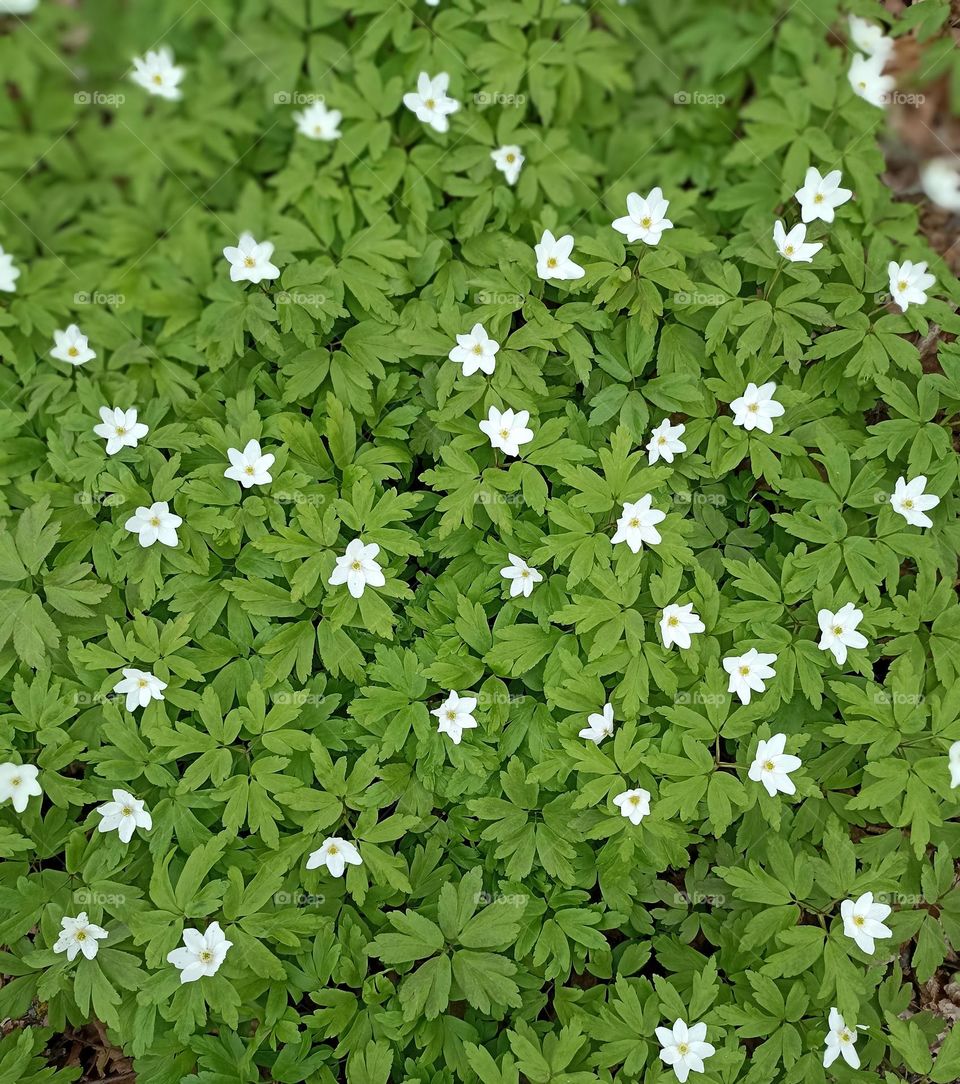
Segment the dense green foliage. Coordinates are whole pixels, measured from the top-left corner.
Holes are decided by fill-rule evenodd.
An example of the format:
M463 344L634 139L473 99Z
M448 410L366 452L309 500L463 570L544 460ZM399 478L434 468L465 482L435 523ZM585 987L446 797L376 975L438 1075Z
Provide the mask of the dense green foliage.
M960 954L960 834L946 751L960 736L960 607L955 594L960 405L959 286L919 234L915 207L894 200L881 180L884 113L851 94L844 13L834 0L568 4L553 0L440 0L439 7L374 0L43 4L0 35L0 243L22 271L15 293L0 294L0 693L0 760L37 764L44 798L0 809L0 1019L45 1004L52 1029L100 1018L149 1084L464 1082L558 1084L669 1079L653 1029L677 1018L706 1022L716 1051L699 1080L769 1083L927 1074L946 1021L919 1006L918 989ZM771 239L774 220L800 221L794 195L808 165L841 170L855 197L807 235L824 246L812 264L782 264ZM217 920L234 946L217 974L183 986L166 958L187 928ZM656 248L627 243L611 227L630 193L662 186L674 225ZM893 935L868 957L843 932L839 902L869 891L893 904ZM801 760L796 795L771 797L746 775L758 741L780 731ZM400 101L422 72L445 72L461 105L445 135L427 128ZM387 584L355 599L327 582L348 541L379 543ZM180 102L151 97L126 77L128 60L164 42L185 69ZM622 504L648 493L667 514L660 544L634 554L610 541ZM777 677L746 706L730 698L720 660L751 648L778 654ZM276 245L277 282L233 283L221 251L245 230ZM868 644L839 665L818 646L817 610L861 607ZM734 427L728 406L750 382L774 381L786 412L771 435ZM97 830L96 808L118 786L146 801L154 826L127 844ZM889 260L929 260L937 281L928 302L901 314L885 303ZM490 406L530 411L534 440L512 461L495 454L477 426ZM536 277L533 246L545 228L572 235L585 278L556 285ZM93 431L101 406L137 406L150 435L111 457ZM140 548L124 521L156 500L183 517L179 546ZM495 374L464 377L446 353L478 321L501 344ZM247 490L223 476L228 450L255 438L276 457L271 484ZM928 530L907 525L888 503L897 478L923 476L940 501ZM830 1006L860 1025L861 1072L821 1063ZM83 911L110 932L93 961L53 953L61 919ZM329 144L297 136L291 112L310 93L343 113L342 138ZM955 62L938 44L948 5L925 0L893 30L926 40L934 72ZM662 607L691 601L707 626L688 651L663 648L656 626ZM478 726L454 746L430 714L452 689L478 697ZM128 666L165 680L165 699L132 714L111 691ZM364 861L340 880L304 860L329 835L357 841ZM687 453L650 467L643 446L664 416L685 423ZM0 1044L0 1068L39 1082L39 1033ZM78 323L98 357L77 369L49 357L54 331ZM512 551L545 574L530 597L511 598L500 572ZM652 792L651 814L634 827L611 800L631 786ZM515 188L493 169L491 150L519 143L527 159ZM610 701L616 734L598 746L577 734ZM930 1079L960 1077L960 1031L953 1032ZM921 356L932 322L949 335Z

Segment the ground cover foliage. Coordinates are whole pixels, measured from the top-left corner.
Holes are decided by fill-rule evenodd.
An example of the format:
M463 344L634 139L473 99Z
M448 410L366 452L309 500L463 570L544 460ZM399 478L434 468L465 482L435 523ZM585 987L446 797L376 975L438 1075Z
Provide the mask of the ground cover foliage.
M42 796L0 807L0 1018L21 1021L0 1043L3 1079L76 1079L77 1070L43 1068L49 1036L99 1019L145 1081L551 1084L675 1080L654 1030L680 1020L708 1025L705 1082L957 1079L960 1036L928 991L950 989L960 944L959 831L947 751L960 737L960 611L956 596L960 287L918 231L916 207L894 199L882 180L885 113L851 91L847 11L832 0L567 4L546 0L422 3L200 0L196 3L55 5L1 20L0 242L22 274L1 300L0 761L37 765ZM784 262L771 240L774 221L800 222L795 195L809 166L841 172L854 197L806 235L823 246L810 264ZM890 28L920 51L931 79L955 71L947 4L925 0ZM630 193L662 188L673 227L652 247L612 230ZM216 973L185 984L167 954L216 921L232 945ZM130 58L163 43L184 69L179 101L150 96L128 78ZM447 72L460 108L440 134L402 105L421 73ZM867 953L845 934L840 904L868 892L891 905L890 934ZM377 544L386 582L359 597L328 581L354 538ZM278 279L235 283L221 251L245 231L274 244ZM730 405L749 383L773 382L785 412L770 434L734 426ZM859 606L866 643L840 663L819 645L818 610ZM760 741L785 734L797 793L771 795L747 774ZM730 694L722 660L753 649L776 655L776 676L746 704ZM667 516L639 554L611 541L623 505L647 494ZM479 427L491 407L528 411L533 438L514 458L496 451ZM95 813L117 787L145 802L153 823L124 844ZM928 261L937 284L903 314L889 299L888 262ZM541 280L533 250L545 229L572 236L580 280ZM93 430L102 407L137 407L148 435L111 456ZM500 344L494 373L466 375L446 355L477 322ZM127 519L158 501L181 517L178 545L140 547ZM922 477L939 500L928 529L910 525L889 504L898 479ZM270 483L246 489L224 475L229 453L253 439L275 457ZM63 919L83 912L107 933L93 959L54 952ZM343 113L339 140L307 140L292 119L313 94ZM706 628L686 651L662 645L661 610L690 602ZM831 1008L858 1032L859 1069L822 1063ZM453 690L476 699L476 725L456 745L431 715ZM339 877L306 862L327 836L353 841L363 859ZM163 697L133 711L113 689L131 667L165 681ZM685 453L650 465L644 445L665 417L684 424ZM80 367L50 358L54 333L77 323L97 356ZM531 594L513 596L501 572L512 552L543 574ZM635 826L612 801L634 787L650 792L650 812ZM519 145L526 160L513 186L490 160L501 144ZM615 731L599 744L579 735L609 702Z

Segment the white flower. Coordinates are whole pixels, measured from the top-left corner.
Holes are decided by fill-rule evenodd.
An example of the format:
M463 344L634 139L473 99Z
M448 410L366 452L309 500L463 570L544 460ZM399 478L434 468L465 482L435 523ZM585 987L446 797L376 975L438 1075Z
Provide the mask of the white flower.
M171 100L178 100L182 95L178 85L183 78L184 69L174 65L174 56L169 47L163 46L154 51L148 51L143 58L137 57L133 58L134 70L131 74L132 80L152 94Z
M848 80L855 94L872 105L881 108L887 104L888 95L895 88L896 82L894 76L882 74L888 56L881 52L871 56L864 56L858 53L854 54L848 73Z
M147 831L152 830L152 817L145 807L145 802L136 798L127 791L120 789L112 789L113 800L95 809L102 819L97 829L102 833L117 831L120 839L125 844L129 843L137 826Z
M503 173L508 184L512 185L516 183L525 159L520 147L516 145L505 145L491 152L490 156L497 170Z
M926 476L920 475L908 482L905 477L899 477L896 483L895 492L890 498L890 503L895 511L903 517L909 525L921 527L932 527L932 520L924 513L940 504L939 496L924 493L927 480Z
M851 14L848 19L850 38L857 50L870 56L879 56L888 57L894 46L893 40L885 35L883 27Z
M602 713L593 713L588 716L588 726L579 731L579 736L592 741L598 745L607 737L612 736L614 729L614 714L612 705L608 703L603 706Z
M450 75L443 71L432 78L425 72L421 72L418 79L416 92L409 92L403 95L403 104L414 113L418 119L439 132L446 132L449 127L448 116L460 109L460 103L447 95Z
M180 980L182 984L196 981L205 976L212 976L218 971L233 943L226 939L218 922L214 921L208 927L205 934L194 928L183 929L183 947L172 950L165 959L180 971Z
M828 1032L824 1039L825 1047L823 1058L823 1067L827 1068L841 1055L846 1063L853 1069L860 1069L860 1060L854 1045L859 1037L857 1028L847 1026L843 1017L835 1007L831 1007L828 1019Z
M869 954L874 952L874 940L878 938L887 938L892 936L892 931L882 922L891 912L891 907L881 903L874 903L872 892L866 892L855 901L850 899L842 901L841 910L844 926L844 934L853 939L861 950Z
M948 760L950 775L950 785L952 790L960 785L960 740L951 743L948 755Z
M836 208L848 201L852 196L852 190L839 187L842 176L840 170L833 170L823 177L817 168L811 166L807 169L803 186L794 194L801 207L801 216L804 224L818 219L831 224L834 220Z
M491 405L488 412L488 418L479 422L479 428L489 439L492 448L501 450L508 456L520 456L520 446L533 441L533 431L527 427L529 412L525 410L515 412L509 408L502 412Z
M302 112L293 112L293 117L296 123L298 132L310 139L322 141L333 141L339 138L341 134L339 127L343 114L337 110L328 110L324 102L318 101L310 104Z
M328 581L329 586L337 586L346 583L349 593L357 600L362 596L366 586L381 587L386 583L380 564L375 560L381 548L375 542L365 545L359 537L349 543L343 556L337 558L335 567Z
M787 234L784 228L782 221L778 219L775 224L773 232L773 240L781 256L791 262L812 262L813 256L823 247L822 243L805 243L806 227L803 223L795 225Z
M682 605L672 604L665 607L661 614L660 627L664 647L669 648L675 644L683 650L690 648L692 642L691 635L705 632L705 626L698 614L693 611L693 603Z
M126 696L126 709L131 712L139 708L144 708L153 700L164 701L163 691L168 685L151 673L132 668L126 668L122 670L123 677L113 688L114 693Z
M477 706L477 698L473 696L461 696L457 693L449 693L439 708L434 708L429 714L435 715L440 721L437 727L437 734L449 734L455 745L459 745L465 731L469 731L477 725L477 721L473 716L473 711Z
M941 157L928 162L923 168L921 174L921 183L924 191L930 200L942 208L955 213L960 212L960 161L956 157L952 158Z
M633 825L638 825L650 811L650 794L646 789L639 788L625 791L614 797L613 801L615 806L619 808L622 816L628 818Z
M766 740L759 740L755 758L748 772L749 778L753 781L762 783L771 797L780 792L792 795L797 789L788 774L801 767L801 759L784 751L787 736L781 732Z
M269 471L275 460L273 453L262 453L259 441L250 439L242 451L229 447L227 454L231 465L224 471L224 477L239 482L245 489L257 485L263 485L273 481Z
M543 576L537 569L530 566L521 558L511 553L507 555L511 564L501 569L501 576L510 581L510 594L512 598L521 594L525 597L529 597L533 590L534 586L543 580Z
M936 277L927 272L927 265L926 261L913 264L910 260L901 264L891 261L888 266L890 292L893 300L904 313L911 304L924 304L927 300L926 291L936 283Z
M138 443L148 432L148 426L137 421L138 413L136 407L128 409L101 407L99 413L102 420L101 424L94 426L93 431L96 435L106 440L106 453L112 456L125 447L136 447Z
M6 762L0 765L0 803L10 799L16 812L21 814L26 810L30 797L43 795L42 788L37 780L38 770L34 765Z
M456 336L457 344L449 351L448 358L463 367L463 374L466 378L479 370L488 375L494 372L496 363L495 356L499 349L499 343L491 339L481 323L475 323L468 334L460 334Z
M764 692L766 687L764 682L776 676L773 666L777 659L777 654L760 653L755 649L751 649L743 655L727 657L722 660L723 666L729 676L728 692L737 694L743 704L749 704L752 692Z
M768 434L773 433L773 419L782 416L785 412L783 405L773 398L776 387L775 383L769 382L758 387L755 383L749 382L742 396L734 400L730 405L734 415L733 423L749 431L757 428Z
M574 243L573 234L568 234L556 239L550 230L544 230L540 241L534 247L537 263L537 275L544 280L575 280L583 277L585 273L584 269L570 259Z
M646 198L635 192L629 193L626 200L627 216L616 219L612 224L615 230L625 235L628 242L642 241L652 247L658 244L664 230L673 228L672 223L664 217L670 203L662 198L662 190L658 187L654 187Z
M666 513L652 507L652 495L646 494L637 501L624 503L622 512L617 522L617 529L611 540L614 545L625 541L632 553L638 553L644 544L655 545L661 542L662 538L655 525L666 519Z
M98 941L108 937L108 931L101 927L90 922L85 911L80 913L74 918L64 916L61 920L61 928L58 938L52 948L55 953L66 953L68 961L72 962L80 952L88 960L94 959L98 952Z
M250 233L246 231L240 235L237 246L228 246L223 249L223 255L231 265L230 272L231 281L248 281L255 284L279 277L280 271L271 261L275 247L272 242L258 243Z
M474 728L478 725L472 713L476 709L477 699L472 697L461 697L456 691L451 691L442 705L438 709L434 709L430 712L439 719L438 733L447 733L455 744L460 744L464 730Z
M867 647L868 641L864 635L855 630L863 618L863 613L851 603L847 603L838 611L834 613L827 609L818 610L818 623L822 634L818 647L823 651L831 650L837 663L842 666L846 661L848 648L860 649Z
M13 15L27 14L35 10L38 5L39 0L0 0L0 14L15 14Z
M88 362L97 356L95 352L89 348L87 337L82 334L78 326L71 323L65 330L58 330L54 332L54 348L50 353L50 357L78 366Z
M362 860L359 851L353 843L338 837L327 837L322 843L320 847L309 855L306 864L306 869L325 867L332 876L339 877L343 875L346 864L361 866Z
M124 525L126 530L138 534L138 540L141 547L148 547L159 541L162 545L173 547L178 545L177 529L183 522L181 517L169 511L168 502L154 502L150 507L138 506L134 515L128 519Z
M704 1060L715 1054L715 1046L705 1041L707 1026L702 1022L689 1027L684 1021L677 1019L672 1028L660 1027L656 1028L656 1036L661 1045L660 1057L667 1065L672 1066L678 1081L682 1084L686 1081L690 1072L704 1073Z
M13 257L9 254L5 252L4 248L0 245L0 291L9 292L14 292L16 289L16 281L22 272L13 264Z
M680 439L685 430L685 425L681 423L673 426L668 418L662 421L659 426L652 430L651 436L646 448L648 455L648 463L653 466L661 457L668 463L672 463L675 455L687 451L686 446Z

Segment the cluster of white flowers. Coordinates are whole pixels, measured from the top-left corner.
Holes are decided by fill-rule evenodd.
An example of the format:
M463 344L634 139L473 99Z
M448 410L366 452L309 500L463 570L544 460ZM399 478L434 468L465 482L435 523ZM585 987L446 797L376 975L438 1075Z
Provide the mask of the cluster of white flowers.
M857 16L849 15L849 32L851 41L858 51L854 53L848 73L848 80L855 94L871 104L881 108L888 104L889 96L896 86L896 79L891 75L883 73L893 51L895 42L884 34L881 27Z
M824 175L811 165L796 196L802 221L787 231L781 219L774 224L773 241L781 257L790 263L810 263L824 244L805 240L808 223L833 223L836 210L853 197L837 169ZM848 73L854 91L872 104L884 105L895 80L883 72L894 45L877 26L851 15L850 36L858 50ZM204 931L184 929L183 945L167 955L185 984L217 973L232 945L215 920ZM715 1053L702 1022L691 1026L678 1019L671 1028L656 1028L662 1058L682 1084L691 1072L704 1072L704 1061ZM633 191L626 198L626 214L611 224L628 242L656 246L673 224L666 216L670 204L656 186L645 197ZM787 734L778 733L759 741L747 776L773 796L797 792L790 774L802 767L800 758L786 752ZM658 527L666 518L649 493L623 504L611 542L635 553L663 542ZM368 587L385 586L378 545L355 538L338 559L327 583L344 586L358 600ZM442 134L461 104L449 95L449 74L420 73L415 90L404 95L403 103L423 123ZM232 281L258 284L279 278L273 243L243 232L236 245L223 248ZM883 921L891 911L868 892L840 904L844 932L864 953L873 954L876 939L893 936ZM864 613L849 601L838 610L819 609L820 650L831 652L838 665L845 665L848 649L864 649L869 641L857 630ZM728 691L746 705L776 674L777 655L753 649L721 660L729 679ZM514 458L534 439L528 412L491 406L478 427L494 449ZM127 846L138 828L149 833L153 822L144 802L123 789L113 789L112 800L97 808L100 833L114 833ZM177 101L184 72L165 45L133 61L132 79L152 95ZM751 384L730 404L734 426L769 433L786 408L774 398L775 383ZM583 279L586 270L572 260L574 238L544 229L534 248L537 275L547 282ZM182 518L160 501L139 508L124 524L142 546L177 546ZM458 334L447 358L461 367L463 377L494 374L499 345L478 321L467 334ZM105 440L107 456L135 447L150 431L134 407L102 407L94 433ZM251 438L242 449L229 447L223 476L247 488L269 484L275 457ZM659 627L664 648L686 651L707 628L691 603L672 603L662 610ZM93 959L109 933L82 913L63 919L54 952ZM935 280L923 263L889 263L890 294L901 310L925 302ZM899 479L889 504L912 526L931 527L927 513L940 499L925 492L925 476ZM438 720L437 730L459 746L465 731L476 728L477 698L452 691L432 713ZM34 765L0 763L0 803L9 799L17 813L25 812L30 798L43 795ZM149 671L126 667L112 691L125 697L130 713L163 699L167 683ZM363 862L355 842L330 836L306 858L307 870L322 868L335 878ZM293 116L298 132L312 141L338 140L342 115L318 100ZM835 1008L830 1011L823 1064L828 1067L838 1056L857 1069L856 1034ZM650 465L685 453L684 425L665 417L652 431L646 449ZM98 357L76 323L55 332L51 357L77 367ZM521 557L509 552L509 564L500 570L512 597L528 598L545 576ZM635 826L651 813L651 793L634 787L612 797L613 805ZM525 159L520 146L511 144L492 150L490 159L509 185L517 184ZM579 736L598 745L615 732L614 707L607 702L600 713L590 714ZM0 291L13 292L21 272L0 246ZM927 178L960 206L960 183L954 170L950 178ZM949 748L951 787L960 786L960 740Z

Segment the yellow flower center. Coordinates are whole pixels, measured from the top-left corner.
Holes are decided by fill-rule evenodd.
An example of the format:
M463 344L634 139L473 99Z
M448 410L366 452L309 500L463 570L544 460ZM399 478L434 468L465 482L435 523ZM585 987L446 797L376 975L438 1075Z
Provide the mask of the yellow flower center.
M20 786L22 782L22 778L18 776L11 779L11 785L16 788Z
M506 163L512 164L515 160L515 155L512 153L508 153L506 156Z
M350 566L352 570L357 571L361 570L362 566L360 561L354 560Z
M840 636L843 632L843 628L839 625L834 625L832 630L835 636Z
M741 676L748 676L750 672L749 666L743 665L739 667L739 672Z
M770 760L766 760L763 766L766 771L771 772L775 770L774 763Z
M67 352L69 356L73 357L78 356L79 352L75 346L69 347Z
M905 280L899 280L897 286L898 284L898 290L902 292L906 290L908 285Z
M152 516L149 521L150 525L154 527L159 527L161 524L158 516Z
M856 915L853 919L854 924L859 927L865 926L865 918L860 915Z
M133 809L129 806L123 806L121 812L122 816L128 817L133 815Z
M158 85L162 85L163 81L163 78L161 74L158 73L153 76L153 80L154 84Z
M824 198L822 194L819 193L814 196L814 202L819 204L823 202Z
M759 404L755 403L748 404L748 411L754 413L758 412L759 408Z
M509 430L505 428L501 428L499 436L500 435L501 439L507 439L509 436Z
M547 266L554 269L557 265L557 259L554 257L549 257L547 261Z
M636 528L640 525L638 517L634 517L630 520L628 525L632 528Z
M668 625L671 627L677 627L679 624L679 620L676 616L672 616L668 618Z
M210 962L213 958L213 954L208 950L204 950L199 953L199 958L202 962L206 963Z
M645 228L650 228L652 220L648 215L641 220L641 225Z
M339 852L339 848L335 844L331 844L327 849L327 853L331 855L335 855Z
M247 465L244 469L246 475L253 476L255 472L253 465Z
M634 806L638 805L640 800L638 795L631 795L629 799L630 804Z
M784 250L785 254L790 255L794 253L794 245L787 245Z
M907 509L911 509L914 507L914 503L912 499L907 498L903 500L903 507Z
M87 935L85 931L81 929L76 931L75 938L78 942L86 940Z
M482 346L479 344L475 344L473 347L473 353L479 356L483 354Z
M448 721L454 721L456 718L456 713L453 709L448 709L447 714Z
M679 1043L677 1049L681 1056L685 1056L689 1051L689 1047L687 1043Z
M427 108L431 110L435 109L435 100L431 98L426 100L425 104Z
M248 256L244 258L244 266L251 268L255 266L255 261L252 257Z

